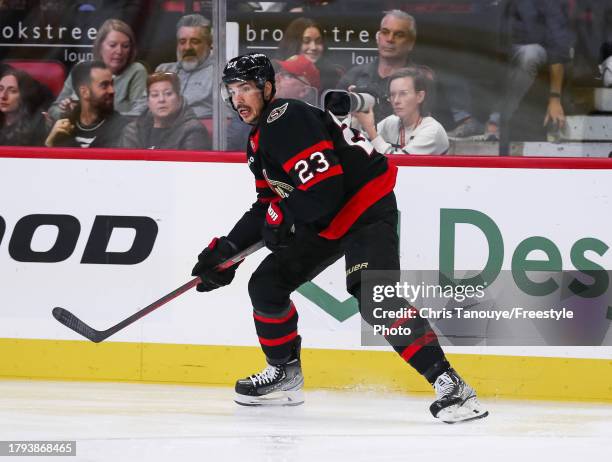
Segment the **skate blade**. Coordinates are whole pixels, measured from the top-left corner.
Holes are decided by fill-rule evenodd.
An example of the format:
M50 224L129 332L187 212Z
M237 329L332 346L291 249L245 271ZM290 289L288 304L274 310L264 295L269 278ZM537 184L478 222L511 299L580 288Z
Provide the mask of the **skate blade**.
M302 390L295 391L280 391L261 396L251 396L236 394L234 401L238 404L244 406L296 406L304 403L304 395Z
M489 415L488 411L484 410L476 398L474 397L469 399L462 405L457 404L441 410L436 417L446 423L451 424L475 420L487 417Z

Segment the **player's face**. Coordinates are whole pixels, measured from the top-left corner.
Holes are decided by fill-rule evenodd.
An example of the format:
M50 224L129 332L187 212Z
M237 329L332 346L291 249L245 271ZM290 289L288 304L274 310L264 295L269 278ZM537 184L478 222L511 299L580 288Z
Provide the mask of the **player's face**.
M107 114L112 112L114 107L114 91L113 78L110 69L104 69L94 68L91 72L91 82L88 87L89 91L88 99L92 107L96 109L103 114Z
M177 59L185 70L191 70L195 68L210 55L211 45L204 30L200 27L180 27L177 33Z
M323 53L324 49L323 43L323 39L320 32L318 28L314 27L308 27L304 32L302 38L301 53L305 55L311 62L315 63L319 60Z
M394 114L403 119L409 118L420 114L420 106L424 99L425 93L424 91L415 91L413 77L404 77L392 80L390 85L389 100L393 108Z
M160 81L150 84L148 98L148 106L156 122L158 122L174 115L179 110L181 101L179 95L177 94L169 81Z
M248 124L256 124L265 106L263 96L263 92L256 86L254 82L250 81L248 82L236 82L228 85L227 89L234 107L243 121Z
M20 93L17 80L13 75L5 75L0 81L0 112L8 114L15 112L19 109L20 101Z
M380 57L388 59L406 59L412 50L414 43L409 32L411 28L411 23L407 20L388 15L383 18L380 29L376 36L379 54Z
M132 45L129 37L125 34L115 30L111 30L101 44L100 53L102 60L115 76L121 73L127 65L131 50Z

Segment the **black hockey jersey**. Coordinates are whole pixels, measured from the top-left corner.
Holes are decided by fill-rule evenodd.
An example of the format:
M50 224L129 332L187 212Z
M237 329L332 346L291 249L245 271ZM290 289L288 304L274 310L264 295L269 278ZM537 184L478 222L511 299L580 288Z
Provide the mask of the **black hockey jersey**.
M309 223L324 238L337 239L342 237L363 212L393 190L398 168L389 164L386 157L374 150L372 145L362 134L342 123L330 113L294 99L275 99L264 110L256 127L251 131L247 149L247 162L255 178L257 200L227 237L242 249L261 238L260 233L266 209L270 202L283 199L297 223Z

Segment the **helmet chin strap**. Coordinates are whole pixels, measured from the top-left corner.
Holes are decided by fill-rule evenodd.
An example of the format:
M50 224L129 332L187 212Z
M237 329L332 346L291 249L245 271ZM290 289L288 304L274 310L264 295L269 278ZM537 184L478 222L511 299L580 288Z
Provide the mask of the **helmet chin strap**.
M263 110L264 109L266 109L268 105L274 99L274 95L272 93L269 98L270 99L266 99L265 94L265 87L263 91L262 89L262 97L264 104Z

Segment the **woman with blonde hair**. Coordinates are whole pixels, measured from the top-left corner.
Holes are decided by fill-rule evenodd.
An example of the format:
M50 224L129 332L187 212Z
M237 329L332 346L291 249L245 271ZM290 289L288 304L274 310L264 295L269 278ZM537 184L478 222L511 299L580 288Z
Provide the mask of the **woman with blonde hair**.
M113 73L115 94L114 99L114 109L121 114L127 116L139 116L146 108L146 89L147 69L140 63L135 61L137 51L134 33L129 25L119 19L107 19L99 29L93 47L94 60L101 60ZM78 99L73 89L70 75L66 80L63 89L49 110L50 117L55 120L68 116Z

